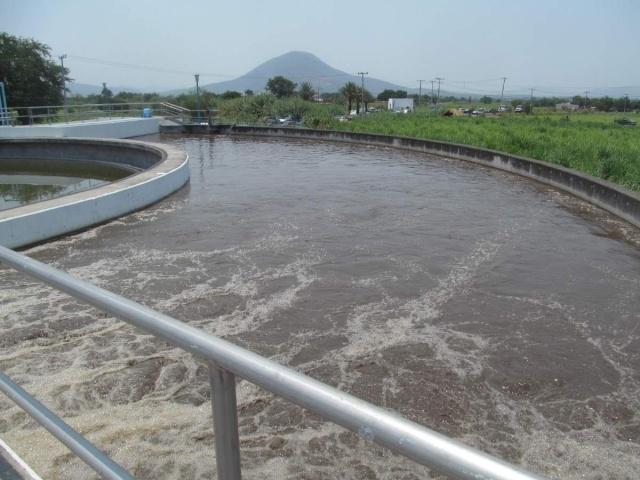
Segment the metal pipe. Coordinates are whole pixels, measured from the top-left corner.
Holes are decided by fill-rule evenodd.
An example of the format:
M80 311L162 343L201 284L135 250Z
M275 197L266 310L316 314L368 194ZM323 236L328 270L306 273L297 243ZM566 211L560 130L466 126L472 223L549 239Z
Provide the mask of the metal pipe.
M219 479L232 480L241 480L240 446L238 430L236 393L235 376L230 372L220 368L214 364L209 365L209 375L212 394L212 403L215 443L217 473Z
M31 416L54 436L63 443L81 459L104 479L113 480L135 480L130 474L68 425L14 382L0 370L0 390L4 393Z
M533 480L542 478L512 466L501 460L462 444L434 431L382 409L224 340L213 336L125 298L78 279L0 245L0 261L142 329L225 369L271 392L303 407L366 438L424 465L435 468L456 478L474 480Z

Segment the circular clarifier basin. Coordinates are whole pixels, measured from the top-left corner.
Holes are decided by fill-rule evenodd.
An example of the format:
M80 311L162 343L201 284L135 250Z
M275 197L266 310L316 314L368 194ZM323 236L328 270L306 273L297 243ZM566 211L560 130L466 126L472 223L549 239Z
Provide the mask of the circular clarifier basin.
M187 151L191 159L191 186L150 208L90 230L27 250L26 254L287 365L327 383L550 479L632 479L640 469L640 236L637 230L588 204L544 186L501 172L442 158L387 149L320 143L209 136L149 138ZM140 479L215 478L215 464L207 369L191 356L4 267L0 271L0 367ZM240 380L238 394L243 479L417 479L442 477ZM92 473L4 398L0 396L0 435L45 478L92 479Z
M24 158L16 159L3 158L0 162L0 210L5 210L78 192L104 185L110 182L124 178L140 171L139 169L129 168L125 166L106 162L97 162L89 160L33 159Z

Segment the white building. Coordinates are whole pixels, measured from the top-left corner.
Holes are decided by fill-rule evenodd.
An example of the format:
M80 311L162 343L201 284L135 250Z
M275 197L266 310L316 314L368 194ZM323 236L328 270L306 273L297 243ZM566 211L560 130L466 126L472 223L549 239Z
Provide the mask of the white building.
M413 98L389 98L388 103L388 110L398 112L403 111L405 112L414 110L414 103Z
M581 107L578 105L576 105L569 102L564 102L566 103L560 103L555 105L555 109L558 111L575 111L579 109Z

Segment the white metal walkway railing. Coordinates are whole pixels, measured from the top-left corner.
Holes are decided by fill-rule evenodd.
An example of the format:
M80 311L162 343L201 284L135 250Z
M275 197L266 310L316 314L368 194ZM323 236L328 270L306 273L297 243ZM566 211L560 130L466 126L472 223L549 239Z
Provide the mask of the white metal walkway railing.
M184 107L167 102L130 102L128 103L75 104L17 107L0 107L0 126L33 125L76 122L81 121L116 118L143 117L145 109L150 109L153 115L165 117L182 124L190 124L210 121L217 113L218 109L211 109L191 110Z
M239 480L241 476L235 381L238 376L315 413L395 452L426 466L435 468L457 479L510 480L536 480L541 478L380 408L217 337L208 334L163 314L71 276L9 249L0 246L0 262L22 272L191 353L208 363L210 371L217 471L219 480ZM0 373L0 389L40 423L104 478L111 479L131 479L130 475L28 394L5 375Z

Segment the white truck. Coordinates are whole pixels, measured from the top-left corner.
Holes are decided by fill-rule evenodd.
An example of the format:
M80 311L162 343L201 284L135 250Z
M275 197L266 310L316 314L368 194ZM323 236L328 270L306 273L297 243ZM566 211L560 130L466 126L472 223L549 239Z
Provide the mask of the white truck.
M414 111L414 103L413 98L388 98L388 109L389 111L406 113Z

